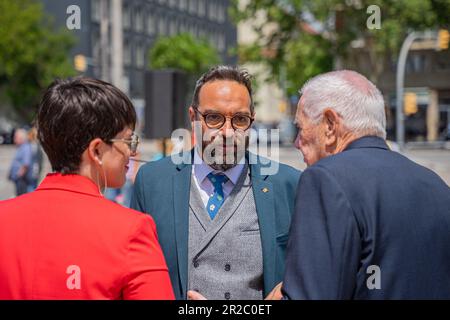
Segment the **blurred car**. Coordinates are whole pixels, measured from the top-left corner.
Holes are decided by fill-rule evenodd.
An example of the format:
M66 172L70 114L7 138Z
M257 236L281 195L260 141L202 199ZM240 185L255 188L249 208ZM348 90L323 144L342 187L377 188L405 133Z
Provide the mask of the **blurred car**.
M1 119L0 117L0 144L13 144L14 142L14 135L15 129L13 124L9 121L2 117Z
M446 141L450 141L450 123L449 123L443 133L443 140Z
M0 145L3 144L13 144L14 142L14 138L13 140L15 130L13 129L9 131L0 129Z

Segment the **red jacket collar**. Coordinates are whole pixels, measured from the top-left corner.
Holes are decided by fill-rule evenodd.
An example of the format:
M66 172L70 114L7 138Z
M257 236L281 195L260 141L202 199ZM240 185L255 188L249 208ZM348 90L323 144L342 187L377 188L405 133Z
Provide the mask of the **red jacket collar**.
M74 174L63 175L60 173L52 173L47 175L39 186L35 191L46 190L54 190L56 189L85 194L100 197L102 197L98 187L92 180L86 177L80 175Z

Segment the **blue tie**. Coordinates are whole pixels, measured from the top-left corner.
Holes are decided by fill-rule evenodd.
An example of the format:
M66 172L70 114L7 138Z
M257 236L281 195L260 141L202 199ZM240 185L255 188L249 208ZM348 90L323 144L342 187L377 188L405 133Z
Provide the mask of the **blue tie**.
M211 173L206 177L210 180L214 187L214 194L210 197L206 208L212 220L215 217L220 208L224 201L223 184L227 182L228 178L222 174L213 175L215 174Z

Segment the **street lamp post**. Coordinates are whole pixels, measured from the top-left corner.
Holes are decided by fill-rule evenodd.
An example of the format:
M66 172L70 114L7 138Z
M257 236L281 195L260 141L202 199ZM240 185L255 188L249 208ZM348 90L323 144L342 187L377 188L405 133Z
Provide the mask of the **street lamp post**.
M417 32L412 32L407 36L402 45L399 56L397 65L396 80L396 139L399 146L400 150L403 150L405 141L404 119L403 102L404 88L404 84L405 66L408 52L413 42L421 36L421 34Z
M412 32L407 36L402 45L398 59L396 75L396 139L401 151L404 148L405 142L404 113L403 107L404 87L405 68L408 52L415 40L421 39L425 41L435 39L436 43L422 45L420 49L434 49L439 50L448 48L449 36L448 31L442 30L438 32L434 31L422 32Z

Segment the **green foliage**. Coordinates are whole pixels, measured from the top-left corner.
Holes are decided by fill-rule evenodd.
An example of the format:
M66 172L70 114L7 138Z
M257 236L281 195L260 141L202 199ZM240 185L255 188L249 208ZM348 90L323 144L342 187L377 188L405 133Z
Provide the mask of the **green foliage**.
M192 77L196 77L207 70L212 66L217 64L221 61L215 48L210 45L207 41L195 39L190 33L182 33L171 37L160 37L149 51L149 67L154 70L163 69L177 69L185 72Z
M262 62L268 66L272 74L272 80L278 81L285 71L286 75L288 95L295 93L305 80L319 73L331 70L335 61L348 62L360 70L364 70L371 79L376 82L383 71L388 59L394 60L408 31L415 30L437 29L439 27L448 27L448 18L450 11L450 0L281 0L248 0L244 5L238 0L234 0L230 12L236 22L251 22L258 39L253 44L240 46L239 51L240 62ZM381 29L367 29L366 22L370 15L366 11L370 5L378 5L381 10ZM356 50L352 45L356 39L364 45ZM354 55L357 53L367 58L357 62ZM317 33L310 26L316 27Z
M5 91L12 105L16 110L21 118L30 121L34 115L35 107L42 90L56 77L66 77L75 74L69 58L69 50L74 44L73 37L63 31L55 32L43 12L42 5L33 0L0 0L0 88Z

